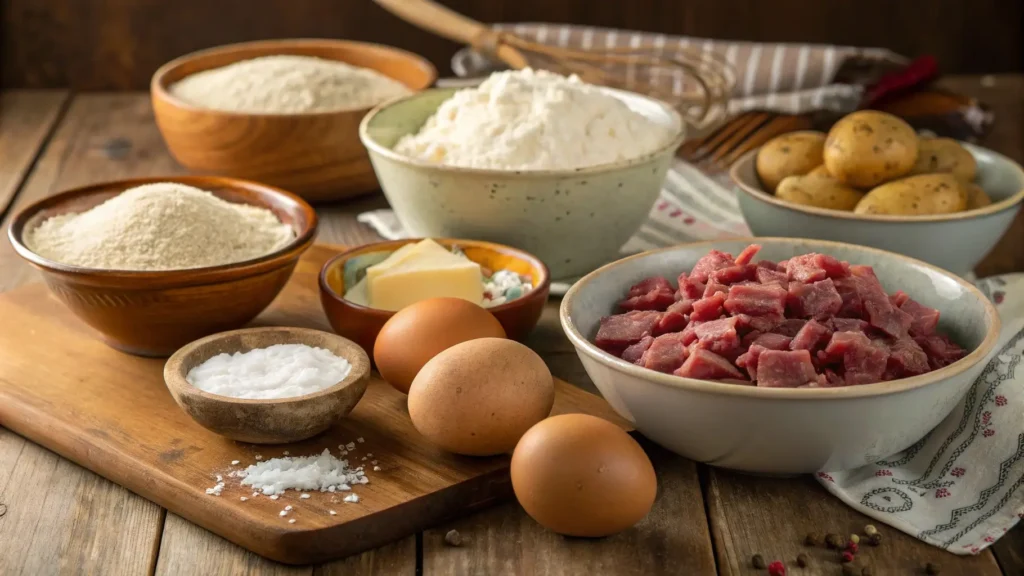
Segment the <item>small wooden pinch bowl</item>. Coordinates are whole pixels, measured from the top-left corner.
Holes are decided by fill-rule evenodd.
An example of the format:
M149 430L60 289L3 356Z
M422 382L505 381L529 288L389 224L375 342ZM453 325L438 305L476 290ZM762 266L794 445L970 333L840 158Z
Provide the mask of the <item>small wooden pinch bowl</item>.
M496 243L471 240L435 238L436 242L448 248L455 246L461 248L469 259L493 271L508 269L531 278L532 289L516 299L488 309L500 322L509 338L523 340L539 321L549 294L550 280L548 269L540 259L524 251ZM361 305L344 298L346 290L345 265L354 259L376 253L392 252L407 244L417 242L423 239L404 239L369 244L343 252L327 261L321 270L319 283L322 306L331 325L337 333L354 341L371 353L378 333L394 312Z
M143 356L166 357L185 344L210 334L242 327L269 305L288 281L301 255L314 241L318 219L311 206L293 194L263 184L230 178L205 176L175 176L114 181L73 189L29 205L16 215L8 231L9 238L17 253L40 271L50 290L81 320L96 330L106 343L120 351ZM294 240L276 251L259 258L220 266L180 270L139 271L86 268L53 261L36 254L23 241L25 233L49 217L86 211L130 188L158 182L180 183L209 191L225 201L265 207L293 229Z
M367 353L354 342L334 334L317 330L291 327L263 327L237 330L209 336L186 345L172 355L165 364L164 377L167 387L177 404L200 425L217 434L242 442L262 444L281 444L301 441L321 433L349 414L365 393L369 381L370 363ZM351 370L345 379L326 389L307 395L277 399L246 399L223 396L203 391L189 383L186 378L190 370L218 354L230 354L268 347L276 344L301 344L326 349L351 363Z
M373 70L400 82L414 92L432 85L438 74L430 62L415 54L384 45L327 39L286 39L249 42L216 47L184 55L160 67L151 79L151 97L157 125L172 154L179 163L195 171L210 172L255 180L288 189L313 202L338 200L370 192L378 188L377 180L358 133L361 119L371 109L367 107L317 112L277 114L233 112L196 107L173 96L168 89L170 85L194 73L225 66L239 61L273 55L300 55L338 61Z

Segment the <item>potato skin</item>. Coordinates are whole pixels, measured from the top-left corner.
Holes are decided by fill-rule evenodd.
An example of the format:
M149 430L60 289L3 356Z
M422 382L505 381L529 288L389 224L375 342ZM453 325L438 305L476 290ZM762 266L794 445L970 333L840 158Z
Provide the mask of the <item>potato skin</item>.
M967 210L971 210L984 207L992 204L992 200L982 188L976 184L972 183L963 184L967 197Z
M967 194L961 182L954 176L947 174L929 174L913 176L890 182L872 189L855 208L854 213L861 214L901 215L911 216L948 214L964 211L967 206Z
M756 158L756 171L762 183L767 191L774 192L781 181L788 176L805 174L823 163L824 133L812 131L798 131L779 136L771 140L760 149Z
M845 185L828 175L810 174L801 176L789 176L780 183L776 191L776 197L787 202L804 205L836 210L847 211L853 210L865 195L861 192Z
M807 173L807 175L812 176L831 176L828 171L826 166L823 164L819 165L819 166Z
M977 165L975 158L955 140L948 138L923 138L919 140L917 160L909 175L944 173L950 173L967 182L973 181L976 175Z
M866 110L852 113L839 120L828 133L823 154L824 163L829 173L839 181L852 187L868 189L907 174L914 166L918 153L918 138L912 127L900 118L883 112Z

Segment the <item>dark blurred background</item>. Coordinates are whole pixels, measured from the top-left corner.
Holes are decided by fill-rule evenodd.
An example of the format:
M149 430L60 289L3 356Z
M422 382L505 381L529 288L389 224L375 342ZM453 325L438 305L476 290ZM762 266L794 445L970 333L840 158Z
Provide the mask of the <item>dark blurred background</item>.
M434 62L443 76L450 73L449 59L458 46L400 21L369 0L2 0L0 68L3 88L71 88L81 90L145 89L155 68L170 59L197 49L247 40L298 37L341 38L385 43L420 53ZM449 7L484 22L538 22L572 23L724 39L825 43L888 48L906 56L935 55L943 73L995 73L1024 71L1022 25L1024 9L1023 0L442 0Z

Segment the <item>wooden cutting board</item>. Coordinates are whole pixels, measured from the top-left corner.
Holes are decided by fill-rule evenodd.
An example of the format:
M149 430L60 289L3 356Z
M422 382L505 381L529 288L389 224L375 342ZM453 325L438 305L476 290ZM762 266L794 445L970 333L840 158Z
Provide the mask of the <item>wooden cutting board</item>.
M273 447L242 444L217 436L194 423L173 401L162 380L163 360L134 357L114 350L97 340L91 329L80 322L39 283L0 295L0 423L1 425L258 554L290 564L317 563L353 554L409 535L445 520L511 497L508 457L472 458L447 454L429 445L412 427L406 409L405 397L375 376L361 401L345 421L320 436L301 443ZM353 488L360 502L343 503L343 494L313 492L308 500L291 490L275 501L240 486L228 473L254 463L258 454L265 460L289 451L292 456L316 454L328 447L337 457L339 445L356 442L356 449L347 456L351 464L364 465L371 483ZM316 279L322 263L339 249L315 245L301 260L288 286L254 325L290 325L330 330L321 310ZM584 412L606 417L626 427L603 399L556 380L555 413ZM205 494L222 475L227 483L220 497ZM278 516L287 504L294 507L287 517Z

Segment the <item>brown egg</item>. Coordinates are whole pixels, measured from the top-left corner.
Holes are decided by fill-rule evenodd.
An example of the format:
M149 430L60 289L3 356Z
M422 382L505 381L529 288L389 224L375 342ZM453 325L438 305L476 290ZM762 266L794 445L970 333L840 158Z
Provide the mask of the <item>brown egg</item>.
M458 344L440 353L424 365L415 378L409 391L408 406L410 417L417 430L433 443L445 450L463 455L484 456L511 452L525 432L549 414L554 402L554 388L551 373L541 358L526 346L511 340L495 338L480 338Z
M652 508L657 492L657 482L652 464L640 445L622 429L604 419L582 414L566 414L545 419L527 431L516 447L511 462L511 480L516 497L526 512L540 524L559 534L580 537L603 537L625 530L644 518Z
M457 298L431 298L415 303L396 312L384 325L377 336L373 351L374 361L382 377L394 387L404 393L408 393L410 385L421 368L434 356L452 346L472 339L488 337L505 338L506 334L498 320L487 310L471 302Z

